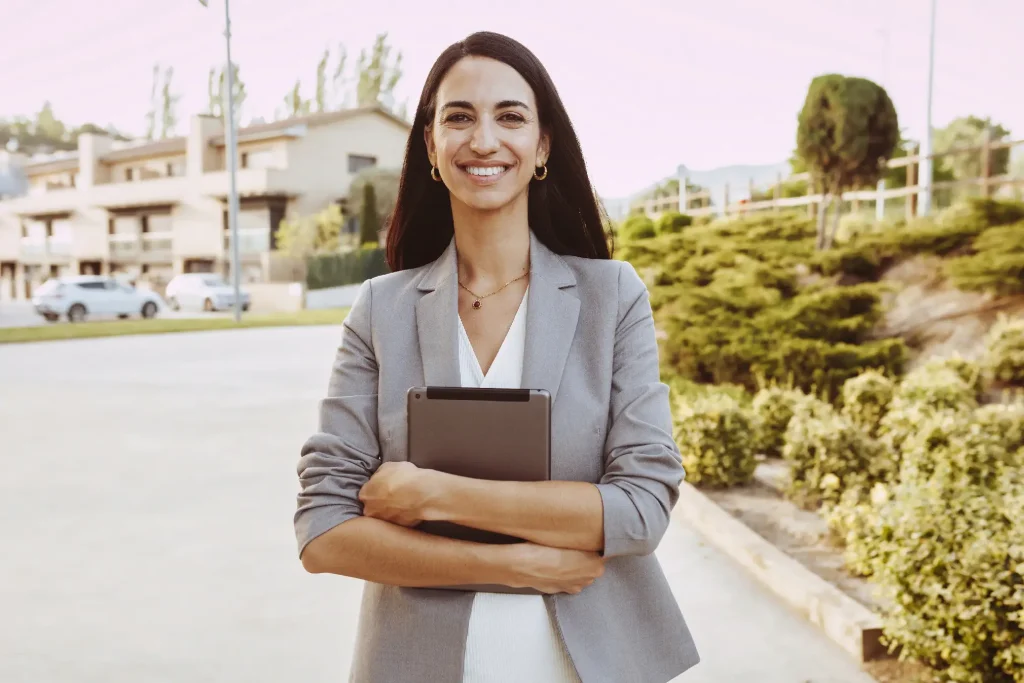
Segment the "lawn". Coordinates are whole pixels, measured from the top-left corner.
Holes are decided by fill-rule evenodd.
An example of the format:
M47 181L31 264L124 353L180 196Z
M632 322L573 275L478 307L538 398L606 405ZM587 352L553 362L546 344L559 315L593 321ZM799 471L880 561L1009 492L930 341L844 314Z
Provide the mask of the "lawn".
M185 319L142 319L76 323L60 323L32 327L0 328L0 343L20 343L130 335L256 328L265 327L323 325L340 325L347 313L347 309L327 309L323 310L305 310L294 312L259 314L244 313L240 323L236 323L232 317L220 317Z

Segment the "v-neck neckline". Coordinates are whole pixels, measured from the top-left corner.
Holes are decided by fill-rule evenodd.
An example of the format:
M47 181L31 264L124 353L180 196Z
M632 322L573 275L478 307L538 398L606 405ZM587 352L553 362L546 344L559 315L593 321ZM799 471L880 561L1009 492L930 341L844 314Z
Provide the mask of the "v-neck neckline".
M461 314L457 314L459 332L460 338L470 359L477 386L483 387L493 375L496 367L500 367L499 361L504 362L505 356L509 353L508 349L510 337L519 332L518 325L525 325L525 320L522 320L527 303L530 287L527 286L511 323L487 372L484 373L477 354L462 320Z

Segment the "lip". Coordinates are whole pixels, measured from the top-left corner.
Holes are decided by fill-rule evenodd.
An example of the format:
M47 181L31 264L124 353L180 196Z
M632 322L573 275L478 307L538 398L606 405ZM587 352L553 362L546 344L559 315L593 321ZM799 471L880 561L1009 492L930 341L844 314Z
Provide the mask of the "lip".
M515 164L495 163L468 163L466 164L456 164L459 171L473 183L480 186L487 186L495 184L505 177L514 168ZM470 168L502 168L503 166L506 170L497 174L488 176L478 176L474 175L467 170Z

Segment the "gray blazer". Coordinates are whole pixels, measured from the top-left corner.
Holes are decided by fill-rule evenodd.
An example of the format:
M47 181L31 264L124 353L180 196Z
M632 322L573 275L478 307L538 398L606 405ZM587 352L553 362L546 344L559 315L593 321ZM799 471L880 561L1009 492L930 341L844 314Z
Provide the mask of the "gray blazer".
M665 683L699 662L697 650L654 552L666 530L684 472L673 436L668 389L660 380L655 329L646 288L629 263L557 256L531 235L531 266L523 388L545 388L552 396L552 478L596 483L603 499L606 573L578 595L545 596L582 683ZM326 399L321 403L319 431L304 444L297 468L301 487L294 522L300 553L312 539L363 512L356 494L382 461L406 460L406 391L413 386L459 386L456 253L453 242L437 261L424 267L381 276L364 283L344 325ZM473 593L396 587L369 582L365 585L351 683L460 683Z

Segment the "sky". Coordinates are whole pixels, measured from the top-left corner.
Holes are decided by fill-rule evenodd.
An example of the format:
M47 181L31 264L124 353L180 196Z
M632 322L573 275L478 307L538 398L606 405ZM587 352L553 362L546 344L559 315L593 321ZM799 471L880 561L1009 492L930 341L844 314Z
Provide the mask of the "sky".
M835 72L869 78L887 87L908 136L919 137L925 128L930 0L633 0L604 4L597 0L518 0L510 2L295 0L231 0L233 58L240 66L249 93L243 122L256 115L270 118L298 77L311 95L317 63L325 47L345 44L351 61L382 31L403 55L404 74L396 95L414 105L431 64L446 46L476 30L493 30L512 36L534 51L549 71L576 127L595 187L605 197L624 197L674 173L679 164L702 170L736 164L769 164L786 160L795 144L796 117L813 76ZM206 9L196 0L113 0L87 4L70 0L3 0L0 28L0 117L32 114L48 99L59 117L73 125L90 121L138 134L143 131L154 61L174 67L182 120L205 109L208 70L224 63L224 0L210 0ZM933 124L938 127L961 115L991 116L1022 139L1024 132L1024 0L937 0Z

